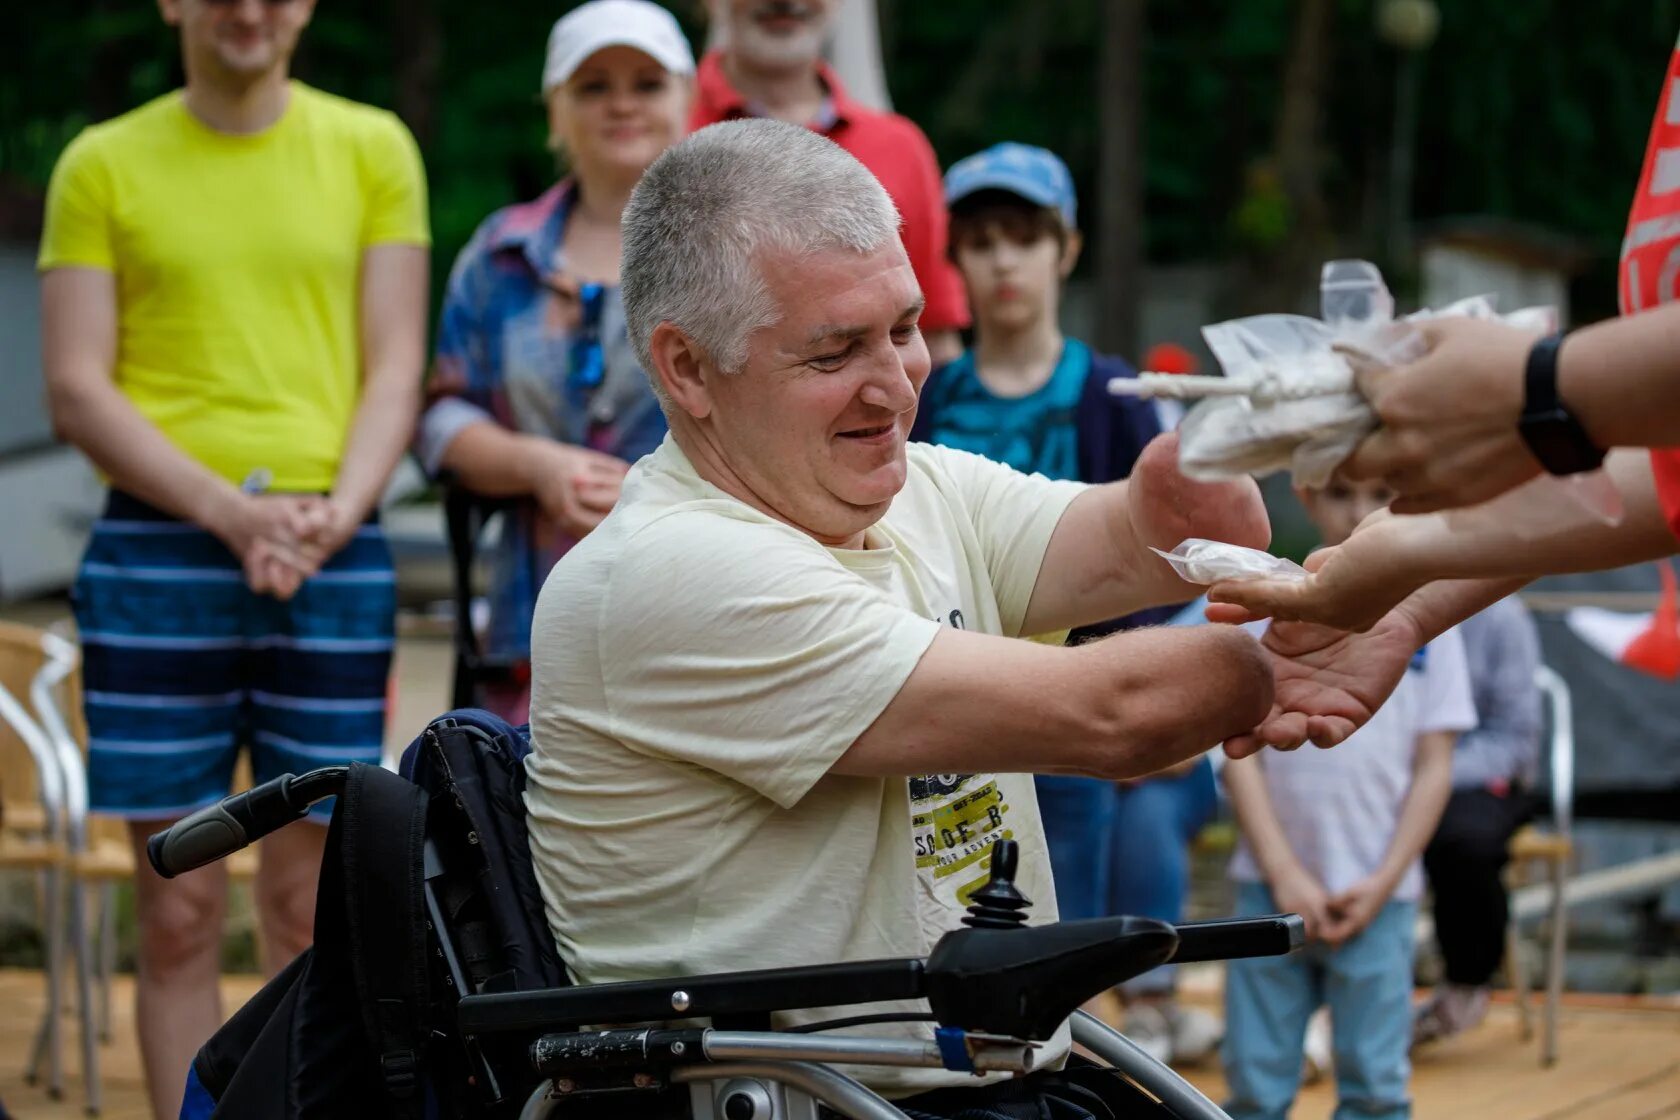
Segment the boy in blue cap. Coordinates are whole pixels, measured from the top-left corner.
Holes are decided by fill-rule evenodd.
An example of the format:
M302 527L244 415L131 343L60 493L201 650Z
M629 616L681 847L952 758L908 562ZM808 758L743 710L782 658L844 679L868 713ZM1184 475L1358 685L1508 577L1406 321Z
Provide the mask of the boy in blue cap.
M945 176L945 198L950 211L950 255L966 285L975 330L972 348L932 374L924 388L911 437L965 450L1047 477L1101 483L1125 477L1146 443L1161 431L1156 414L1146 400L1110 397L1105 386L1111 377L1136 375L1131 366L1062 334L1058 320L1061 286L1076 262L1081 245L1072 179L1063 161L1043 148L1004 142L957 162ZM1092 779L1042 775L1035 778L1063 920L1105 915L1115 797L1112 784ZM1156 620L1130 616L1126 624Z
M929 377L912 437L968 450L1028 472L1098 484L1127 476L1142 447L1161 430L1148 401L1111 398L1105 389L1109 377L1136 375L1123 359L1094 353L1084 342L1063 336L1058 319L1061 285L1076 264L1081 245L1072 179L1064 163L1047 149L1003 142L954 164L945 177L945 198L951 213L949 251L967 288L974 321L973 347Z

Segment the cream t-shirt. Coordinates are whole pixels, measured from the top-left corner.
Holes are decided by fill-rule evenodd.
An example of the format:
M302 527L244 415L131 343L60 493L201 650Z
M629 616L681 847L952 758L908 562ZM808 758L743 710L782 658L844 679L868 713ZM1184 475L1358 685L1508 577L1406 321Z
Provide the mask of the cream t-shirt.
M885 709L943 626L1018 637L1052 530L1082 486L1023 474L968 453L911 443L906 485L859 551L827 547L707 484L671 438L631 470L615 511L553 569L538 600L533 625L532 753L527 763L531 845L551 929L575 979L592 983L927 954L942 934L959 926L969 892L985 881L991 842L1009 836L1022 846L1018 885L1031 900L1034 923L1056 920L1053 885L1030 775L944 774L907 779L831 776L828 769ZM898 1095L977 1080L939 1070L854 1070L877 1090ZM886 1010L926 1010L906 1004L818 1009L785 1015L783 1025ZM1068 1047L1065 1026L1039 1056L1039 1067L1058 1062ZM932 1035L925 1023L868 1027L871 1034Z

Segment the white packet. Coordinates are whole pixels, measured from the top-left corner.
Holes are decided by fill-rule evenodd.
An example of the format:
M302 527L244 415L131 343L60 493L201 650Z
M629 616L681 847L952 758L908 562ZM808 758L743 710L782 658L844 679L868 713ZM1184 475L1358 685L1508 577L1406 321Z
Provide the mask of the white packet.
M1256 549L1200 538L1190 538L1181 542L1170 552L1155 548L1150 549L1168 562L1182 580L1204 586L1228 580L1276 579L1297 580L1306 578L1309 573L1297 563Z
M1377 417L1358 389L1353 363L1385 368L1407 364L1423 356L1424 344L1417 323L1442 316L1489 319L1540 332L1556 330L1556 311L1546 307L1526 308L1501 316L1490 296L1470 297L1435 310L1425 309L1396 321L1393 299L1378 269L1368 261L1338 260L1325 263L1321 278L1321 320L1299 315L1260 315L1204 327L1204 337L1226 376L1219 378L1150 375L1111 381L1110 392L1133 396L1205 397L1188 409L1180 426L1180 468L1186 476L1204 482L1289 470L1296 485L1320 489L1377 424ZM1581 523L1617 524L1623 514L1619 494L1601 471L1560 479L1546 475L1490 502L1502 522L1524 537Z

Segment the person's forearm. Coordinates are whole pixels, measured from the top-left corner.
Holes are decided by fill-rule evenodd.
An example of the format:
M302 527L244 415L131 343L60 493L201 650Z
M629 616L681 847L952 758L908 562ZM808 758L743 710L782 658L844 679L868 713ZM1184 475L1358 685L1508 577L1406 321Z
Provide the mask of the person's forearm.
M513 497L529 495L535 491L546 445L551 442L544 437L509 431L490 420L463 426L449 442L439 462L465 489L487 497Z
M81 450L119 488L168 513L202 527L214 529L222 519L223 512L241 498L236 487L181 451L109 381L99 384L89 377L77 388L54 384L48 395L54 429L59 437Z
M952 629L940 630L894 699L835 765L838 773L878 776L952 772L1012 772L1062 773L1114 779L1141 777L1200 754L1212 744L1256 726L1270 708L1273 694L1271 670L1253 639L1235 627L1205 626L1127 632L1077 647L1065 648Z
M1549 499L1550 514L1534 509L1531 516L1513 517L1512 510L1492 505L1447 513L1394 518L1371 526L1378 534L1360 543L1370 550L1371 559L1418 585L1434 580L1535 578L1545 574L1592 571L1662 558L1680 548L1667 523L1655 490L1649 455L1644 451L1624 450L1611 455L1605 465L1623 503L1622 517L1610 525L1563 500Z
M54 433L86 454L117 486L175 516L214 530L241 498L236 488L180 450L126 398L114 382L118 330L115 279L110 273L94 269L70 268L49 270L41 280L41 334L48 403Z
M1680 445L1680 304L1671 303L1623 319L1609 320L1568 334L1558 355L1558 394L1600 447L1656 448Z
M1422 737L1413 769L1411 786L1403 803L1394 834L1386 850L1378 871L1390 884L1397 884L1432 838L1451 792L1452 778L1452 753L1455 736L1450 733L1436 732Z
M363 371L361 395L334 486L333 499L359 521L375 508L397 463L412 438L419 409L421 376L425 360L424 330L429 260L426 248L404 244L383 244L368 248L363 254L359 294L359 325Z
M1301 866L1289 844L1266 787L1261 757L1228 760L1220 772L1231 800L1239 829L1247 842L1262 876L1270 884L1301 870Z
M391 475L411 440L419 405L418 364L409 365L405 360L369 378L356 412L334 486L333 495L358 521L366 517L378 504Z

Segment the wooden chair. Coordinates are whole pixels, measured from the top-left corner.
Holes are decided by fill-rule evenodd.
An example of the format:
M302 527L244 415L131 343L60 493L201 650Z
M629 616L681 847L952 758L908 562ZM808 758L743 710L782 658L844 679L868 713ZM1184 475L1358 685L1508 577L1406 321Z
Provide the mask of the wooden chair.
M1573 835L1574 732L1570 689L1562 677L1548 666L1541 666L1535 678L1549 709L1550 734L1548 765L1550 792L1550 815L1546 824L1527 824L1509 842L1511 879L1524 882L1535 867L1542 870L1551 890L1544 971L1545 977L1544 1018L1540 1058L1545 1067L1556 1063L1558 1056L1558 1017L1564 978L1568 920L1564 888L1574 859ZM1518 924L1513 918L1507 925L1506 970L1517 999L1520 1037L1526 1041L1534 1035L1530 1003L1530 971L1523 951Z

